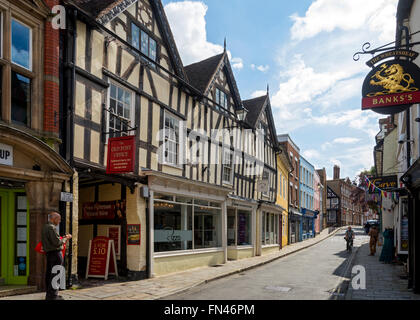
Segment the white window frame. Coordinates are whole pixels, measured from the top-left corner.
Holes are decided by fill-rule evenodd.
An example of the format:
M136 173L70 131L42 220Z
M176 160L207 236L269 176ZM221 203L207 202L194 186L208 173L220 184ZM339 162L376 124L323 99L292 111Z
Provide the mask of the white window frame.
M234 167L233 165L234 161L233 157L233 153L230 149L226 148L223 148L222 150L223 154L222 161L222 166L223 170L222 175L223 184L233 185L233 179ZM226 167L230 168L230 177L229 181L225 180L225 169ZM226 156L228 153L230 158L231 156L230 167L229 164L226 164Z
M131 93L131 97L130 116L130 121L129 126L131 127L135 127L135 95L133 91L129 89L115 81L109 80L109 85L107 95L107 109L110 110L111 89L111 85L113 85L118 88L118 87L126 91ZM106 136L106 146L108 143L110 128L110 119L111 115L109 111L106 111L106 132L108 133ZM127 135L128 136L135 135L134 131L130 131Z
M175 163L167 162L165 155L166 154L161 155L163 156L163 164L165 165L174 167L179 168L181 167L179 163L180 157L180 151L181 141L179 141L180 137L180 123L182 120L178 117L166 111L164 112L163 127L163 132L165 135L166 125L166 120L167 118L171 118L176 121L178 122L178 140L176 147L177 145L176 152L176 159ZM164 136L163 138L163 152L165 152L166 148L166 140Z
M11 63L22 68L26 70L32 71L33 69L33 28L20 20L13 17L11 17L10 24L10 59ZM13 34L12 25L13 21L15 21L20 24L29 29L29 68L28 68L17 63L13 61L12 54L13 40L12 38ZM1 24L3 27L3 20L2 18ZM2 47L3 49L3 43L4 42L2 41ZM0 40L4 40L3 39L3 36L1 37L2 39ZM3 28L2 30L2 36L3 34Z
M271 185L270 172L266 169L263 170L263 174L262 178L264 178L264 172L267 172L268 174L268 192L262 192L262 195L268 197L269 197Z

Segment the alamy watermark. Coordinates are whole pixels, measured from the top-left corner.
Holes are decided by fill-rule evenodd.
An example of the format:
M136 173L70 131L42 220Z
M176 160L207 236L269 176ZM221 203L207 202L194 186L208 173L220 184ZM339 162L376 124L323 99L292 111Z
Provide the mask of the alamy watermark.
M364 266L359 265L355 265L352 269L352 279L351 283L353 291L354 290L366 290L366 270Z
M54 276L51 281L51 285L54 290L58 290L59 289L65 290L66 289L65 270L64 266L60 265L55 265L52 269L52 275L54 275Z
M66 11L64 6L60 5L54 5L51 11L53 15L52 22L51 20L52 28L57 30L62 29L66 29Z

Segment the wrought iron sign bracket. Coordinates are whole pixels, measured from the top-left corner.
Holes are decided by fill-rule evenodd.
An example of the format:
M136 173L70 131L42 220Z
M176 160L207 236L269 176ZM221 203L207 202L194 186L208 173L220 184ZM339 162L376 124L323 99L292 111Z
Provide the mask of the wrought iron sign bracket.
M411 34L407 34L406 37L406 43L402 45L403 44L396 46L390 46L396 43L396 41L394 41L374 49L370 50L369 50L371 47L371 43L369 42L364 43L362 47L362 51L356 52L353 56L353 60L355 61L359 61L360 59L360 55L364 55L369 54L373 56L378 53L390 51L394 51L403 50L409 51L412 47L416 45L420 45L420 42L410 42L411 37L416 34L420 33L420 31L418 31ZM414 60L417 56L418 55L410 57L409 56L410 60Z
M109 113L110 113L110 115L125 123L128 129L126 130L121 130L109 132L103 132L103 134L107 135L113 133L126 133L134 131L137 131L138 127L133 127L128 124L129 120L126 119L116 114L110 109L108 109L104 107L103 110Z

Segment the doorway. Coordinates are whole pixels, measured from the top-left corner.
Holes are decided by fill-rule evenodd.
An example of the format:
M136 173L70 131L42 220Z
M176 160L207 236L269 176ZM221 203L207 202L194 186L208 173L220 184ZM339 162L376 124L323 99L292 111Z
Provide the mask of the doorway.
M18 190L0 189L0 277L0 281L7 285L26 285L29 272L29 248L28 244L29 234L29 218L27 200L24 190Z

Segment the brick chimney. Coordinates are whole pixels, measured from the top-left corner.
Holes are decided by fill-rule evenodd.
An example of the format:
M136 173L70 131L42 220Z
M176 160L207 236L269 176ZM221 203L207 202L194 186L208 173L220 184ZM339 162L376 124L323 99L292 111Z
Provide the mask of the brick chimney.
M335 180L340 179L340 167L336 165L334 167L333 179Z

